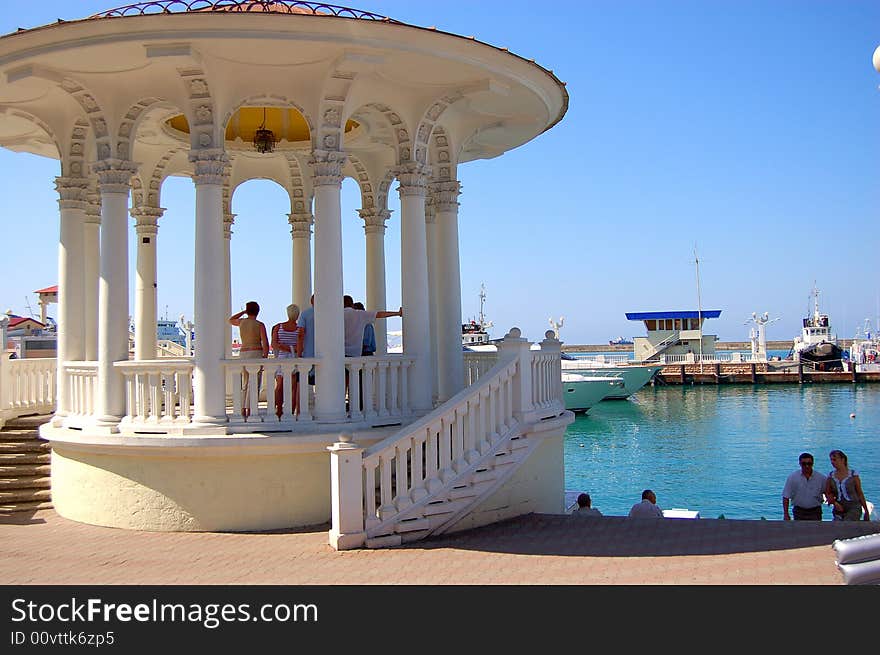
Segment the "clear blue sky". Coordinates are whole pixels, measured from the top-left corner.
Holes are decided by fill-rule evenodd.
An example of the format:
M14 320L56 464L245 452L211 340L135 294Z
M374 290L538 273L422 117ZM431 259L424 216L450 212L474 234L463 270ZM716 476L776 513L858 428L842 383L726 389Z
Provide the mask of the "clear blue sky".
M359 0L354 6L415 24L471 36L539 62L567 83L571 107L561 123L533 141L496 159L465 164L458 171L463 187L460 210L462 309L465 320L478 314L480 283L487 288L486 310L498 337L515 324L533 341L541 338L551 318L565 317L562 339L569 343L602 343L613 337L642 335L643 325L625 320L624 312L697 308L694 244L699 252L703 309L723 310L705 329L725 340L746 340L752 311L782 318L768 327L768 339L789 339L798 334L814 279L839 337L851 337L866 317L876 322L880 308L880 79L870 62L880 41L880 3L875 0L598 1L542 3L515 0L435 3ZM26 297L38 312L33 290L56 283L58 217L53 182L59 162L0 150L4 192L0 195L4 245L0 262L0 306L27 315ZM234 195L233 304L257 298L267 321L282 320L289 293L290 249L286 194L274 183L251 181ZM159 224L159 313L192 318L193 191L191 181L172 177L162 194L167 213ZM69 2L47 0L37 3L10 3L0 17L0 33L88 15L115 6L112 0ZM364 245L355 184L347 179L343 191L345 287L354 297L363 298ZM388 307L400 304L398 200L393 192L387 241ZM132 286L135 259L131 237Z

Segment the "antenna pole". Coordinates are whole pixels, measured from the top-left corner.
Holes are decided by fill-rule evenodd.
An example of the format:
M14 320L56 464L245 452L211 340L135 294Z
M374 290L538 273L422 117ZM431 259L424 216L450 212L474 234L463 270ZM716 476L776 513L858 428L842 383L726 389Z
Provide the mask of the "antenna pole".
M698 322L700 341L699 346L700 368L700 373L703 373L703 343L702 322L701 299L699 264L699 260L697 252L697 245L695 241L694 251L696 274L696 279L698 303Z

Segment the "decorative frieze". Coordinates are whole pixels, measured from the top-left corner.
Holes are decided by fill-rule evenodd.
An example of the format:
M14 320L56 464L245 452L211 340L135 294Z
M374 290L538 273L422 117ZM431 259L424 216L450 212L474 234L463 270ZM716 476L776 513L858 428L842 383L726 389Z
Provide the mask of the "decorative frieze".
M236 214L230 213L225 213L223 221L224 225L224 237L226 240L230 240L233 233L232 228Z

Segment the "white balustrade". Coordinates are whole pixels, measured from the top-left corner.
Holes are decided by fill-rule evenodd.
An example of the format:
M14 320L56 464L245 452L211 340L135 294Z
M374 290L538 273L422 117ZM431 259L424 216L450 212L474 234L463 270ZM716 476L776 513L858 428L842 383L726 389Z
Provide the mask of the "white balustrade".
M237 357L223 362L227 383L227 389L231 390L231 411L229 415L230 429L234 431L263 430L289 430L297 423L313 422L314 395L313 386L308 384L309 371L319 362L315 358L266 359L242 359ZM279 416L276 411L274 399L276 372L280 373L283 381L281 411ZM291 383L296 375L295 388Z
M27 358L23 359L5 359L0 366L0 410L11 417L25 413L52 411L55 406L56 362L54 358ZM0 357L6 357L5 353L0 353Z
M94 361L68 361L63 364L68 387L69 409L64 424L70 427L81 427L84 419L93 415L97 393L98 363Z
M345 357L345 365L348 382L348 418L354 422L362 420L372 424L389 422L388 419L404 418L412 415L408 394L408 376L415 359L402 355L384 355L363 357Z
M193 398L192 391L193 362L188 359L175 360L163 358L156 360L124 361L113 364L124 376L126 402L126 414L121 423L121 427L144 427L157 428L190 424Z
M476 352L466 351L463 353L464 359L465 387L472 385L489 370L495 365L498 356L498 352Z

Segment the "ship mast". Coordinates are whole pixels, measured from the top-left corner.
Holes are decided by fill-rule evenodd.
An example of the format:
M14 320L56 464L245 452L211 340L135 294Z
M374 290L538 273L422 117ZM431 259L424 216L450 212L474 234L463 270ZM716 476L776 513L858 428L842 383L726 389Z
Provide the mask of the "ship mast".
M483 328L485 324L484 306L486 297L485 289L485 285L481 282L481 288L479 296L480 300L479 324L480 328Z
M699 260L697 252L697 246L695 242L694 251L696 274L697 295L698 303L698 322L700 342L699 344L700 372L703 373L703 354L702 347L703 343L702 326L701 296L699 266Z

